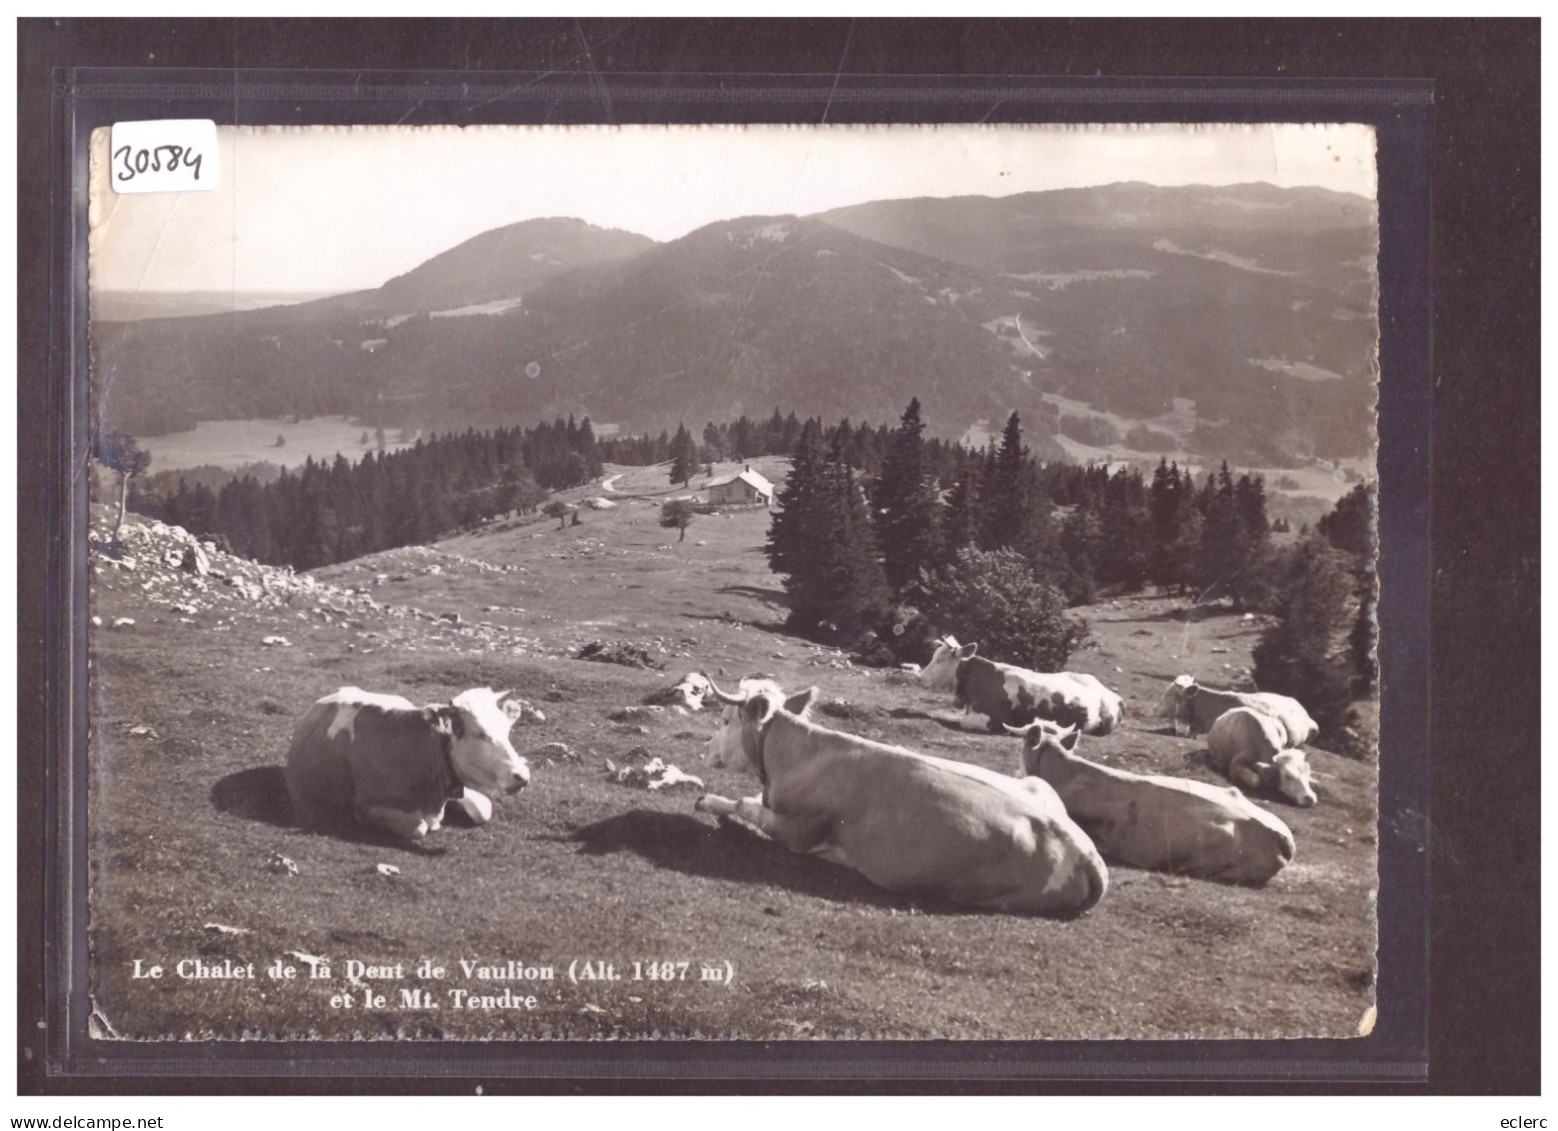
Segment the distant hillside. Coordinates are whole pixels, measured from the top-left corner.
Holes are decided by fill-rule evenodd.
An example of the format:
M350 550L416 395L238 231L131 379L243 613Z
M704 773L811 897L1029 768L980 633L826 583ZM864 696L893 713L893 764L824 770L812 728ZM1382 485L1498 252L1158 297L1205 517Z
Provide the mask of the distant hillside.
M1369 447L1376 329L1374 204L1358 196L1264 185L1176 188L1123 184L1016 196L875 202L811 217L751 217L717 223L665 244L571 220L534 220L477 236L375 290L246 314L95 326L100 397L111 419L137 434L188 428L197 419L339 413L386 425L437 428L531 422L571 413L639 431L772 411L881 421L894 419L912 395L920 397L929 427L946 437L1019 409L1047 457L1044 397L1062 397L1135 420L1172 416L1181 449L1270 467L1365 454Z
M556 275L655 246L647 237L565 218L529 220L478 235L375 289L215 316L149 319L120 323L109 318L122 307L108 305L92 323L96 395L112 423L135 434L148 435L187 430L200 420L331 414L391 418L375 411L380 394L372 355L402 323L419 317L466 321L522 305L524 293ZM424 372L423 396L440 380L435 367Z
M254 309L285 304L298 304L327 297L323 294L280 292L221 292L100 291L92 294L90 300L90 317L95 320L114 322L159 318L179 318Z
M553 218L527 221L483 233L385 283L378 291L384 302L399 312L446 309L520 296L560 274L581 266L630 257L656 245L647 237L616 229L600 229L574 218Z
M846 416L874 421L895 419L912 396L919 395L932 428L954 435L975 419L1001 413L1034 398L1007 350L983 324L1012 312L1011 295L984 273L875 243L814 220L770 216L717 223L637 257L559 277L533 294L526 316L543 372L541 383L572 391L598 416L653 427L781 409L833 420Z
M1284 189L1265 184L1163 188L1133 183L995 198L920 199L869 203L822 214L826 221L877 241L994 272L1037 309L1019 335L1036 383L1104 410L1146 417L1167 411L1176 395L1195 400L1200 424L1188 439L1197 450L1271 459L1358 454L1367 447L1377 326L1375 205L1364 198L1312 188Z

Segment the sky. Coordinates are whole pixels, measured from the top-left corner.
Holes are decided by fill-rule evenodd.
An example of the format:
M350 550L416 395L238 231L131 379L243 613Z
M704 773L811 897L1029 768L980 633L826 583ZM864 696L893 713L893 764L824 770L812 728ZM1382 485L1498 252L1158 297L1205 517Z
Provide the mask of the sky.
M568 216L669 241L713 221L748 215L805 214L873 200L1013 193L1131 181L1165 185L1265 182L1377 196L1373 132L1363 125L920 126L221 127L217 188L212 191L118 195L106 183L107 130L93 137L90 272L94 290L316 293L372 288L483 231L537 217Z

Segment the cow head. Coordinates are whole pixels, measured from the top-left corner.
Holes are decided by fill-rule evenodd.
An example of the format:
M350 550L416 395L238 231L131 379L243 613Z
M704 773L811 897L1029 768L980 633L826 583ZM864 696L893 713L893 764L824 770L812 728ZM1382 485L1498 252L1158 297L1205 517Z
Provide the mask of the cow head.
M714 766L723 766L740 754L744 757L754 773L758 773L757 740L763 725L780 707L798 716L804 715L817 693L816 687L788 698L777 684L768 679L743 679L736 694L728 693L711 683L711 694L725 706L715 732L709 741L706 755Z
M1156 708L1156 715L1161 718L1171 720L1175 734L1182 736L1190 734L1190 704L1199 690L1192 675L1182 674L1175 679L1165 691Z
M932 659L919 674L920 681L927 687L939 690L955 690L958 666L963 661L973 657L977 650L978 644L960 645L954 636L948 635L938 639Z
M1031 777L1042 777L1040 769L1043 758L1046 753L1058 750L1068 755L1074 753L1080 736L1080 730L1075 726L1063 728L1049 721L1040 720L1023 727L1015 727L1008 724L1002 724L1008 733L1023 738L1021 761L1023 775Z
M1311 785L1311 769L1303 752L1295 749L1282 750L1275 756L1272 763L1275 774L1274 785L1283 796L1300 807L1311 807L1317 803L1317 796Z
M530 772L526 761L517 754L510 743L509 732L515 720L523 714L524 704L517 700L504 701L511 693L497 693L485 687L466 691L454 698L450 707L440 711L450 721L450 759L462 783L483 793L501 792L514 793L529 784Z

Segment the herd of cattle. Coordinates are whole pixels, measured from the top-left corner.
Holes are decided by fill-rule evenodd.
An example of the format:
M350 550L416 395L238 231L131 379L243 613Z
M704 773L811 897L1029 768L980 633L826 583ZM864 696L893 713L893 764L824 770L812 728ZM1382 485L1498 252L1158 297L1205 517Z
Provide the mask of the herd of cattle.
M1316 804L1303 744L1319 729L1299 702L1285 696L1212 690L1183 675L1171 682L1157 708L1179 734L1206 734L1211 764L1236 785L1222 788L1184 777L1138 774L1091 762L1077 753L1081 735L1108 735L1123 717L1123 700L1090 674L1033 672L977 656L977 646L944 636L919 678L929 689L950 690L965 715L983 716L990 731L1020 737L1022 778L821 727L808 715L818 689L787 695L769 679L747 678L731 693L696 674L672 691L694 709L708 696L725 706L705 755L717 766L737 761L757 777L761 792L737 801L706 793L694 805L698 811L745 821L791 849L849 866L883 889L938 897L980 909L1076 915L1098 903L1108 887L1106 861L1232 883L1265 884L1293 858L1296 844L1288 826L1237 789L1271 790L1300 807ZM307 826L345 817L415 840L438 828L451 802L478 825L492 818L491 793L515 793L529 783L530 769L510 744L509 729L532 708L510 694L472 688L445 704L417 707L405 699L347 687L318 701L296 726L285 772L296 817Z

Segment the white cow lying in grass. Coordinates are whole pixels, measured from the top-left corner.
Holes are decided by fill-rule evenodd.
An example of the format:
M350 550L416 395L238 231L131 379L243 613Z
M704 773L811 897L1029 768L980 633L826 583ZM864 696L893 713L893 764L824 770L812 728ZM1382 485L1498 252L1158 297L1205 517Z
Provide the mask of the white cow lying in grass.
M1223 714L1237 708L1248 708L1278 719L1286 732L1286 745L1298 746L1311 741L1318 735L1318 726L1300 702L1288 696L1267 692L1239 692L1201 687L1191 675L1184 674L1177 677L1167 688L1158 705L1157 714L1173 722L1175 733L1181 735L1198 735L1208 733Z
M1008 732L1023 738L1022 765L1024 773L1048 781L1064 803L1068 814L1087 832L1106 859L1142 868L1256 886L1267 882L1294 858L1294 836L1283 822L1245 797L1239 790L1180 777L1139 774L1090 762L1076 753L1079 731L1040 720L1026 727L1007 727Z
M492 816L492 804L485 793L515 793L530 782L529 766L510 746L509 731L526 707L521 701L485 688L465 691L450 703L417 707L404 698L347 687L319 700L296 725L284 773L296 818L309 826L346 816L410 839L420 839L441 826L446 806L453 801L476 824L485 824Z
M1301 807L1314 806L1318 801L1311 783L1311 771L1304 751L1288 747L1289 735L1283 724L1273 716L1248 707L1240 707L1225 712L1213 723L1207 738L1212 766L1236 784L1250 788L1273 788L1288 800Z
M1089 837L1070 819L1054 790L1039 778L1017 779L965 763L936 758L818 726L805 717L818 692L815 687L787 699L770 683L731 695L715 687L715 694L728 708L714 743L718 762L737 751L762 785L762 794L737 801L709 794L697 800L696 809L723 817L737 816L798 853L810 853L855 869L877 886L893 891L922 893L981 908L1062 915L1078 914L1094 906L1107 890L1107 869Z

